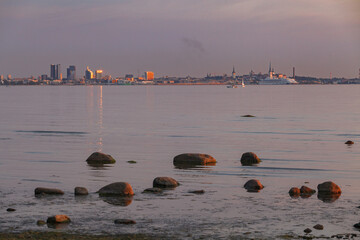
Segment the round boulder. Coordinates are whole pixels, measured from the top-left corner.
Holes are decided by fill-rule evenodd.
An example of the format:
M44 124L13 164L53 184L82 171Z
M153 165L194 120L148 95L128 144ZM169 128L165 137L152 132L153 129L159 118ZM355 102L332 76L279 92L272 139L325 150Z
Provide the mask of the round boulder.
M240 160L242 165L249 166L251 165L260 163L261 161L255 153L251 152L247 152L242 154L241 160Z
M304 195L311 195L315 193L316 192L315 190L310 188L306 186L302 186L300 189L300 193Z
M39 187L35 189L35 195L62 195L65 193L62 190L53 188L47 188Z
M94 152L87 158L86 162L89 164L95 164L93 165L100 164L112 164L116 162L114 158L110 155L98 152Z
M112 183L101 188L98 192L100 196L130 196L134 195L134 193L132 188L130 184L126 182L114 182L116 183Z
M88 190L84 187L75 187L74 192L75 195L78 196L84 195L88 195Z
M47 223L51 224L62 223L69 223L71 221L69 217L65 215L54 215L56 216L48 217L47 222Z
M292 197L299 197L300 195L300 189L296 187L294 187L289 190L289 195Z
M175 179L174 179L170 177L156 177L153 181L153 187L164 188L174 188L180 185L179 184Z
M244 188L248 190L250 192L257 192L262 189L264 188L262 184L261 184L259 180L254 179L250 179L252 180L247 181L244 186Z
M319 194L341 194L341 190L340 187L331 181L327 181L327 182L322 183L317 186Z
M211 156L207 154L193 153L183 153L185 154L181 154L174 157L173 162L174 165L201 165L214 164L216 163L216 159Z

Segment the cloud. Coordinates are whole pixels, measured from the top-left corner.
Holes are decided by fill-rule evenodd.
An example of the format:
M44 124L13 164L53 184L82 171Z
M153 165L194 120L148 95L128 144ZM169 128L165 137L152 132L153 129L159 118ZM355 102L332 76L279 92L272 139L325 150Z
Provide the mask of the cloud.
M191 39L184 37L182 40L182 41L186 47L197 50L198 51L202 53L205 52L205 48L204 48L202 43L199 41L195 39Z

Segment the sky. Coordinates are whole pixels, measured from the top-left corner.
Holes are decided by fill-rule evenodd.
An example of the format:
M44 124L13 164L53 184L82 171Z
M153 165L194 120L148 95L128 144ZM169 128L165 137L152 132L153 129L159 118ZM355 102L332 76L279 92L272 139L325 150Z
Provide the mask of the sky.
M87 65L93 70L100 69L114 77L122 77L126 74L142 75L144 71L154 71L155 77L170 76L187 76L202 77L208 74L222 75L231 73L233 65L240 76L251 71L267 73L270 60L277 73L292 74L292 68L296 67L296 75L303 76L326 77L330 76L352 78L358 77L360 65L360 0L159 0L0 0L0 74L5 75L10 74L14 77L37 76L41 74L50 74L50 64L61 64L63 76L66 76L66 68L70 65L77 66L77 77L83 76Z

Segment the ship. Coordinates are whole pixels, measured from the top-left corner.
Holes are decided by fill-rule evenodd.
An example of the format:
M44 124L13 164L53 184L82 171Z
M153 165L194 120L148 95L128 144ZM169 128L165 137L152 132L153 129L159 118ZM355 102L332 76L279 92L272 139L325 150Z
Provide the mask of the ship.
M269 73L267 78L259 80L258 84L261 85L283 85L298 84L298 82L293 78L289 78L285 75L281 74L275 74L273 67L272 69L271 67L271 61L269 67Z

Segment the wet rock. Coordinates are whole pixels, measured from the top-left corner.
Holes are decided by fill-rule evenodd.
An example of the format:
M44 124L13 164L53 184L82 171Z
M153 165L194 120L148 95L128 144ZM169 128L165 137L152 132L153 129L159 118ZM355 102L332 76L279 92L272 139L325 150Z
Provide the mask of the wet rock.
M8 209L5 211L9 212L13 212L17 210L13 208L7 208Z
M86 162L89 164L112 164L116 162L114 158L110 155L98 152L94 152L87 158Z
M260 163L261 161L255 153L251 152L247 152L242 154L241 160L240 160L242 165L249 166L251 165Z
M256 117L253 115L248 114L247 115L243 115L240 117Z
M191 190L193 191L189 191L188 193L199 194L203 194L206 192L203 190Z
M63 223L67 223L71 222L70 218L68 216L64 215L54 215L56 216L48 217L47 222L47 223L52 224Z
M132 164L136 164L137 162L133 160L129 160L131 161L127 161L127 163Z
M344 143L348 145L353 145L355 143L353 141L349 140Z
M300 189L296 187L294 187L289 190L289 195L292 197L299 197L300 195Z
M360 222L355 224L354 225L355 228L360 229Z
M300 194L305 195L311 195L315 193L316 192L315 190L310 188L306 186L302 186L300 189Z
M114 223L117 224L123 224L127 225L132 224L136 224L136 221L129 219L118 219L114 220Z
M216 159L211 156L207 154L193 153L183 153L185 154L181 154L174 157L173 162L174 165L205 165L210 164L212 165L216 163Z
M179 184L175 179L174 179L170 177L156 177L153 181L153 187L164 188L174 188L180 185Z
M264 188L262 184L261 184L259 180L254 179L250 179L252 180L247 181L244 186L244 188L248 190L250 192L257 192L262 189Z
M75 195L77 196L84 195L88 195L88 190L84 187L75 187L74 192Z
M38 220L36 223L38 226L42 226L46 224L46 222L42 220Z
M319 194L341 194L341 190L339 186L334 183L330 181L329 181L322 183L317 186Z
M130 184L126 182L114 182L116 183L112 183L101 188L98 192L100 196L130 196L134 195L134 193L132 188Z
M62 195L65 193L62 190L53 188L47 188L39 187L35 189L35 195Z
M303 231L307 234L308 234L312 232L313 231L309 228L307 228Z
M324 226L320 224L315 224L317 225L313 226L314 229L319 230L323 230L324 228Z
M153 188L148 188L143 191L143 193L154 193L159 194L163 192L164 191L160 188L155 187Z

